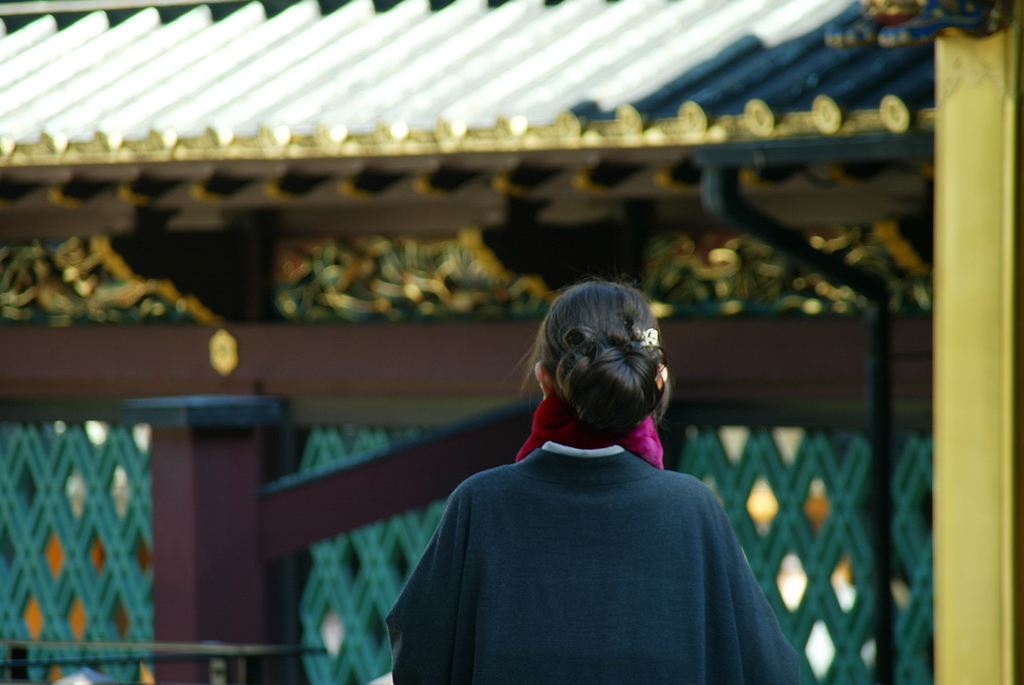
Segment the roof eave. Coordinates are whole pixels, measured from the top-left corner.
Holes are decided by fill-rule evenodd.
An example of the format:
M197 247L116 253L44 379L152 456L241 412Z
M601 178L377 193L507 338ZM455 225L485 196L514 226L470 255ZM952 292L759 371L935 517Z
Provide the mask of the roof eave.
M200 161L237 161L443 157L471 153L517 153L695 148L738 150L747 146L787 151L784 163L840 160L828 155L845 148L841 141L879 137L883 148L899 140L908 141L897 155L921 156L920 141L932 136L936 110L927 108L912 112L889 95L877 109L844 112L834 104L797 112L775 113L753 100L742 114L710 117L684 104L677 117L647 122L629 105L620 107L614 119L584 122L569 112L560 113L552 123L532 124L521 117L499 120L491 128L469 128L441 120L434 130L411 130L402 124L379 124L373 132L351 134L342 127L319 126L312 134L297 134L283 128L262 130L252 136L236 136L229 132L209 130L195 137L178 137L174 131L154 132L141 139L124 139L113 133L98 132L90 141L75 142L59 134L42 136L38 141L20 145L7 140L0 148L0 168L65 167ZM889 149L888 158L893 159L895 150ZM840 141L839 148L827 141Z

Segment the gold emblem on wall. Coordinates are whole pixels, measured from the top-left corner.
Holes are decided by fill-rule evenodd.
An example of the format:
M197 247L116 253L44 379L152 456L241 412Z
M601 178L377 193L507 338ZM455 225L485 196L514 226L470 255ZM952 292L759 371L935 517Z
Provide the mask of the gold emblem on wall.
M238 365L238 348L236 339L225 329L219 329L214 333L209 342L210 362L212 367L222 376L229 376Z

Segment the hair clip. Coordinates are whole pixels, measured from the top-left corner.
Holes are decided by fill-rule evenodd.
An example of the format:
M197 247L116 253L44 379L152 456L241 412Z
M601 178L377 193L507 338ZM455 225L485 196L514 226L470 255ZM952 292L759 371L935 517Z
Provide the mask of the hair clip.
M643 346L650 347L656 347L660 346L660 338L658 330L655 328L649 328L641 333L640 341Z

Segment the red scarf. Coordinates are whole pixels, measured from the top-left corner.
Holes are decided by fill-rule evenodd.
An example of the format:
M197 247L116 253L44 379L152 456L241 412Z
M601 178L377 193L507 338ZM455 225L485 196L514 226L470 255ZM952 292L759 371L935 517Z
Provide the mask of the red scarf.
M652 418L648 417L633 429L622 433L600 432L588 426L578 419L572 407L552 393L539 404L534 414L531 435L515 457L517 462L548 441L580 449L595 449L616 445L636 454L657 468L663 469L663 450Z

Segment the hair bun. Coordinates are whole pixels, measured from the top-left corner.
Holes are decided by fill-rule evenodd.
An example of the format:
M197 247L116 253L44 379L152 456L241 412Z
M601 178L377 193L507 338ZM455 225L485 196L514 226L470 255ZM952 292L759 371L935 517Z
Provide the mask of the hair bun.
M556 377L567 402L574 408L581 420L597 429L610 432L625 432L656 411L662 395L656 381L661 367L658 361L641 349L609 344L598 350L596 354L578 357L559 367Z
M600 336L597 332L585 327L575 327L567 330L563 337L563 343L566 351L571 353L593 357L598 352L601 347L601 343Z

